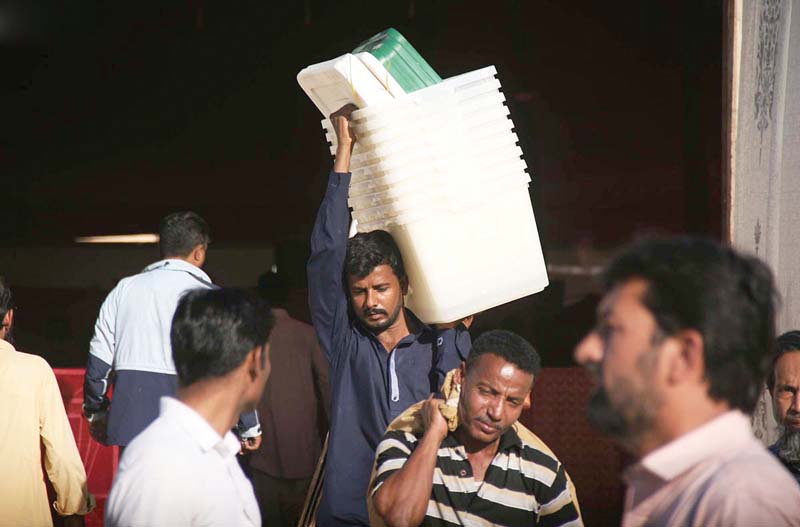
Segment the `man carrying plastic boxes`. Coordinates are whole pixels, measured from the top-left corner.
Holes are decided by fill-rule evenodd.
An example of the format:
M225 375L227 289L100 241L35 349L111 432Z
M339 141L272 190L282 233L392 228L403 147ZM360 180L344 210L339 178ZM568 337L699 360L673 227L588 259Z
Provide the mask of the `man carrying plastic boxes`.
M330 116L337 135L337 154L324 199L319 210L311 240L312 253L308 266L310 307L313 323L322 347L330 362L330 382L332 391L331 428L322 501L316 525L369 525L366 503L367 488L376 448L390 422L408 407L439 389L446 373L466 359L472 344L467 329L470 319L433 328L428 327L404 306L403 295L407 292L408 282L401 255L392 237L384 231L360 233L348 241L349 215L347 202L350 158L355 139L350 132L349 115L356 107L349 105Z

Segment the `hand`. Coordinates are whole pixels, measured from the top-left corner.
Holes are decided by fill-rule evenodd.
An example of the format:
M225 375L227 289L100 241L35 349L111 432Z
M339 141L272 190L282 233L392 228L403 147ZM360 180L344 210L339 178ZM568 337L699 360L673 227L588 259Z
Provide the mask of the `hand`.
M438 329L451 329L456 327L460 324L464 325L466 329L469 329L474 319L474 315L471 315L455 321L445 323L433 324Z
M84 516L80 515L71 515L62 517L62 523L63 527L84 527L85 523Z
M330 120L337 136L337 148L334 165L334 171L338 173L348 173L350 170L350 161L353 148L356 138L350 126L350 114L357 109L354 105L348 104L330 116Z
M352 112L358 109L354 104L347 104L332 114L331 114L329 118L336 134L338 145L345 145L349 147L356 142L356 138L351 128L351 121L350 119Z
M94 440L104 445L107 445L107 426L108 422L107 415L98 415L88 424L90 434Z
M422 416L425 430L425 434L432 434L439 439L439 443L448 435L448 427L446 419L442 414L439 407L441 403L445 402L441 399L436 399L433 394L424 402L420 411Z
M239 453L241 455L252 452L259 449L262 442L262 434L257 436L248 438L243 438L241 441L241 449Z

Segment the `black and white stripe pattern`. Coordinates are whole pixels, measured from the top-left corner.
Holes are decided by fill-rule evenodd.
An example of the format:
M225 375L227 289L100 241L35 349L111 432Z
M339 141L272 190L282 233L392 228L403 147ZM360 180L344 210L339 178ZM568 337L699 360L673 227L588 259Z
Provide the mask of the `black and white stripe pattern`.
M527 525L577 527L583 525L575 497L563 466L557 459L541 450L533 443L525 441L511 427L501 437L497 454L485 474L483 482L474 482L472 470L465 451L452 434L447 436L439 448L431 498L430 497L423 526L520 526ZM393 473L400 469L416 447L418 436L402 431L389 431L376 450L377 459L373 490L373 495Z

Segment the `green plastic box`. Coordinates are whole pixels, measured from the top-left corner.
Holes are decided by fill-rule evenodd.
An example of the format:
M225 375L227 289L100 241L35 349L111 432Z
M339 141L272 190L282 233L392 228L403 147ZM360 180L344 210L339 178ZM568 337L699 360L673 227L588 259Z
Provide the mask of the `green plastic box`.
M358 53L367 52L377 59L402 88L406 94L441 82L441 78L407 40L396 29L390 28L375 35L362 43L353 51L354 55Z

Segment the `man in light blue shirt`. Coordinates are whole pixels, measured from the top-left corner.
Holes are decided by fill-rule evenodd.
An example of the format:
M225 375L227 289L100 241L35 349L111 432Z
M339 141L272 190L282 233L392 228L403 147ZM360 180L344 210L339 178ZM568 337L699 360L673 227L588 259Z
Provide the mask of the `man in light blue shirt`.
M146 267L141 273L122 279L109 294L101 307L91 342L84 386L84 414L88 418L93 437L104 444L126 446L137 434L158 417L160 397L176 394L177 380L170 342L170 326L180 297L188 290L216 288L203 269L210 239L208 224L194 212L176 212L165 217L160 223L160 251L163 259ZM255 412L242 417L242 437L260 437L260 427ZM108 396L109 385L114 382L113 401Z

